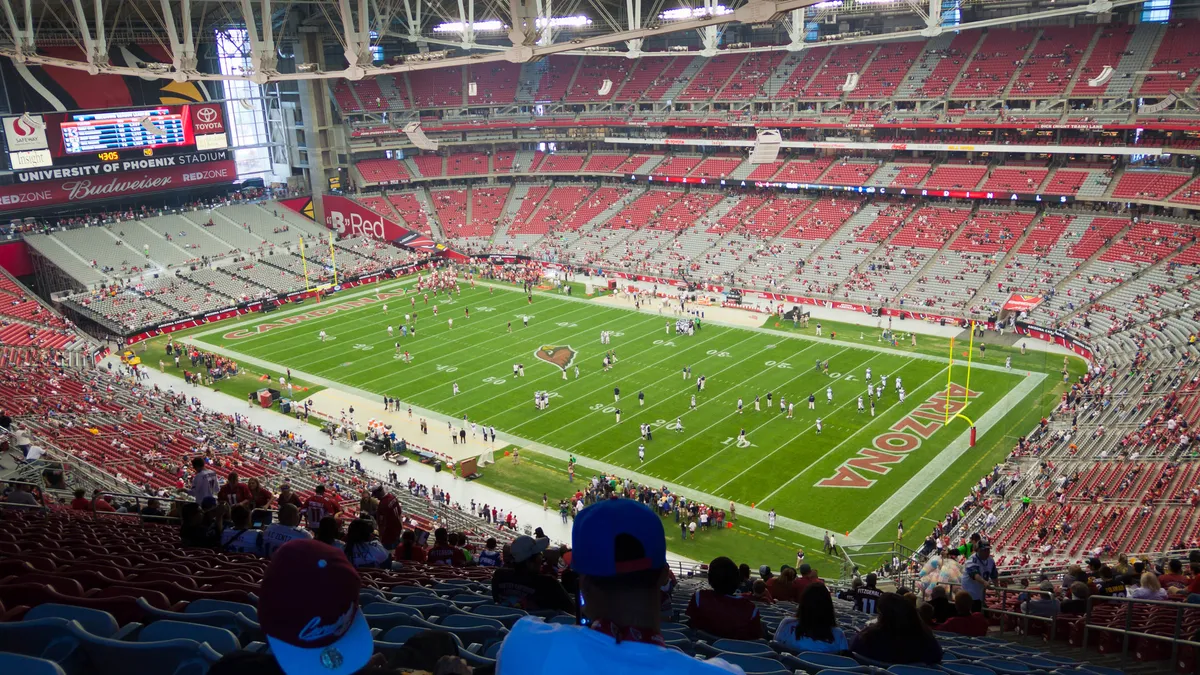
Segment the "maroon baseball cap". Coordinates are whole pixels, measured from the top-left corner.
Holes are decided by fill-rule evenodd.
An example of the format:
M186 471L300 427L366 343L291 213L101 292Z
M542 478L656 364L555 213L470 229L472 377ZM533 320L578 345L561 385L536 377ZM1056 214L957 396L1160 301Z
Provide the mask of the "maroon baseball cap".
M373 636L358 603L361 578L342 550L314 540L298 538L275 550L262 583L258 611L261 626L277 662L287 675L304 675L315 673L326 675L349 675L364 667L374 653Z

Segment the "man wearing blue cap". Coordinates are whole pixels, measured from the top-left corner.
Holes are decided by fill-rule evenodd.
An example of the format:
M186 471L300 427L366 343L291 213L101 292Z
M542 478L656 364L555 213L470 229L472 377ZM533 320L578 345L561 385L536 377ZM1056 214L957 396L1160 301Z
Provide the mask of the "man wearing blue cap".
M633 500L604 500L582 510L575 519L572 536L572 568L579 574L580 616L585 625L548 624L538 617L525 617L516 623L498 654L497 671L498 675L584 673L639 675L743 673L741 669L719 659L697 660L666 645L661 634L661 587L670 579L665 556L665 535L661 521L650 508Z

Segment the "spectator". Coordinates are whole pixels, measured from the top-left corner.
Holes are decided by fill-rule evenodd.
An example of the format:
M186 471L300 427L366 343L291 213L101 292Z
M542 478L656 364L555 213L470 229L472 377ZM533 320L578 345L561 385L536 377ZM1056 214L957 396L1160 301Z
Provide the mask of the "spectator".
M437 528L434 533L435 543L426 553L426 561L432 565L447 565L457 567L465 566L465 558L463 550L449 544L447 530L443 528Z
M575 609L574 601L570 598L560 582L554 576L542 573L543 553L549 545L549 539L522 536L515 539L510 546L512 562L506 566L497 568L493 575L491 584L493 601L497 604L532 611L555 609L572 613Z
M1070 585L1071 598L1062 602L1060 606L1060 613L1067 614L1076 614L1081 615L1086 612L1087 602L1089 595L1088 585L1081 581L1076 581Z
M281 507L286 504L291 504L300 509L303 505L298 496L292 491L289 483L283 483L280 487L280 491L277 500L277 504Z
M712 675L742 671L719 659L697 660L680 651L667 648L661 634L661 589L669 580L663 522L648 507L634 500L604 500L580 511L573 524L573 566L580 577L580 592L585 602L579 607L587 626L548 624L535 617L522 618L513 626L498 655L496 669L497 675L610 675L615 672L624 675Z
M767 580L767 586L773 598L777 601L795 602L798 598L795 590L794 583L796 580L796 573L794 569L789 566L785 565L780 568L780 575Z
M1062 582L1062 588L1064 592L1069 592L1072 586L1076 582L1087 582L1087 578L1082 569L1078 564L1068 566Z
M312 540L297 540L278 547L263 579L258 606L260 623L274 658L286 675L304 675L317 672L334 674L353 673L368 665L374 651L373 636L358 603L360 575L341 551ZM301 588L307 589L303 594L296 591Z
M998 578L998 571L994 560L990 555L990 548L989 544L982 544L967 562L962 581L962 589L971 595L973 603L973 611L982 612L985 592ZM957 596L955 602L957 607Z
M326 488L322 483L315 487L314 494L304 502L303 511L308 524L310 528L315 528L327 517L337 516L341 509L338 500L326 496Z
M702 590L693 595L686 610L689 626L694 630L698 630L720 638L755 640L763 637L762 623L756 606L752 601L735 595L739 577L737 565L728 557L717 557L709 564L708 580L711 590Z
M502 565L503 561L501 553L497 548L497 543L496 538L492 537L487 539L485 546L485 550L479 553L478 558L478 566L485 567L497 568Z
M850 646L851 651L875 660L893 664L924 663L941 663L943 650L934 637L930 628L922 624L915 608L912 604L893 593L883 593L878 600L878 620L865 628L855 636Z
M955 612L954 606L947 597L948 592L945 586L937 585L931 590L931 598L929 604L934 608L934 617L936 623L941 623L954 616Z
M1171 559L1167 565L1167 573L1159 577L1158 581L1163 588L1167 589L1168 593L1177 593L1182 591L1187 587L1189 579L1183 575L1182 562L1177 559Z
M748 594L744 594L744 597L748 597L751 601L758 603L774 604L775 602L768 589L766 583L759 579L753 582L752 591Z
M1048 580L1039 583L1038 590L1046 593L1031 594L1028 600L1024 603L1022 608L1024 612L1032 616L1053 617L1059 612L1059 603L1054 594L1054 583Z
M181 513L181 523L180 536L181 544L185 547L197 547L214 548L220 544L220 532L225 513L225 508L216 505L215 497L208 497L203 504L192 503L184 504ZM206 511L205 506L210 506Z
M876 587L877 581L877 577L874 573L870 573L866 577L863 585L858 588L854 593L854 606L855 610L868 614L875 614L878 610L877 603L883 592Z
M96 512L104 512L113 513L117 511L109 502L106 496L102 494L100 490L96 489L93 493L92 510Z
M375 529L372 521L364 518L358 518L351 522L347 529L344 548L345 555L356 568L389 568L390 554L375 537Z
M739 573L740 581L738 589L739 593L747 594L752 593L754 589L754 581L751 577L751 570L748 564L742 563L744 564L739 565Z
M1147 571L1142 574L1139 587L1133 590L1131 597L1140 599L1163 600L1167 599L1168 595L1167 590L1162 587L1157 576L1152 572Z
M290 541L297 539L311 539L312 535L309 531L300 527L300 513L296 504L288 503L280 506L278 514L279 523L273 523L266 528L263 534L263 555L270 558L276 549Z
M147 505L139 512L143 517L152 518L158 518L165 517L166 513L162 509L160 503L157 499L147 499Z
M1189 584L1185 590L1187 594L1186 601L1191 604L1200 604L1200 550L1192 550L1189 554L1189 566L1192 573L1192 578Z
M374 488L371 494L378 502L376 509L376 520L378 524L380 544L389 551L394 550L399 543L403 532L403 516L402 507L398 499L394 494L387 492L383 486L379 485Z
M962 590L955 594L954 603L956 611L956 615L940 625L939 630L950 632L972 637L981 637L986 635L988 626L987 619L974 608L974 600L970 593Z
M427 559L427 553L425 549L416 543L415 531L411 530L403 531L400 544L393 554L393 558L398 561L405 561L421 563L425 563Z
M1127 597L1127 591L1123 580L1114 578L1113 571L1106 564L1099 569L1099 577L1096 582L1096 592L1103 595L1113 597Z
M810 565L806 564L801 564L798 571L798 576L792 583L794 593L794 597L797 602L802 598L804 592L808 586L814 583L823 583L816 571L812 569Z
M200 504L208 497L215 497L220 489L218 476L206 463L203 457L197 457L192 460L192 466L195 473L189 493L196 503Z
M926 602L919 602L917 605L917 611L922 623L932 629L936 626L935 615L935 611L932 605ZM904 597L908 600L908 594Z
M837 624L831 596L824 583L808 585L797 606L795 617L787 617L780 622L774 636L774 640L795 651L830 652L841 652L848 651L848 646L845 636Z
M343 548L345 544L339 538L341 535L341 527L339 522L334 516L326 516L320 520L317 527L313 538L332 547Z
M251 524L251 511L243 504L237 504L230 509L230 516L231 526L221 532L220 544L223 551L241 553L251 553L257 555L263 555L263 534L261 530L253 528Z
M70 503L70 509L80 511L91 511L91 501L86 498L86 492L83 488L78 488L73 491L74 498Z
M246 486L253 509L266 509L270 504L273 497L272 493L262 486L258 478L253 477L247 480Z
M8 495L5 501L10 504L20 504L34 506L39 504L37 497L30 491L30 486L22 483L15 483L13 492Z

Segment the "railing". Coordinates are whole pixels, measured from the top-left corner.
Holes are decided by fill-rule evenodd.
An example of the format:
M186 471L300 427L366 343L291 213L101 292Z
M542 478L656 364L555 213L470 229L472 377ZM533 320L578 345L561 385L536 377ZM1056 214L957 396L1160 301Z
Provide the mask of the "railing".
M1082 646L1086 648L1089 637L1089 631L1097 631L1122 635L1121 657L1127 657L1131 638L1169 642L1171 646L1170 663L1178 663L1178 651L1181 644L1200 649L1200 641L1183 637L1183 620L1185 609L1200 613L1200 605L1178 601L1167 601L1093 595L1088 600L1086 617L1083 629ZM1171 607L1175 612L1175 624L1171 636L1153 634L1132 629L1134 606L1150 606ZM1108 602L1126 605L1123 628L1099 625L1091 623L1092 611L1099 602Z

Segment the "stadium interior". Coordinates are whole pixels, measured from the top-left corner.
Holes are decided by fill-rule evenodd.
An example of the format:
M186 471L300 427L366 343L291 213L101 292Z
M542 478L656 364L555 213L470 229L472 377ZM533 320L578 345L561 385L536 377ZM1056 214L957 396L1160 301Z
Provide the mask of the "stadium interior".
M1200 3L1195 0L716 0L461 1L0 0L0 112L4 142L0 186L0 673L94 674L675 672L1086 675L1200 672L1200 443L1190 425L1200 421L1200 274ZM636 321L646 320L646 348L713 341L699 364L758 336L815 353L818 380L843 353L862 354L872 421L871 369L905 368L926 363L931 380L905 373L924 408L883 434L936 448L883 479L911 446L853 451L865 406L851 429L779 441L707 484L577 445L546 447L524 421L489 429L484 418L510 414L509 399L468 391L472 420L453 402L475 359L510 368L477 326L565 317L526 350L532 377L578 387L579 364L620 368L601 316L619 316L621 361L633 367ZM721 489L752 471L800 476L801 468L760 461L845 452L836 477L863 495L862 525L779 499ZM732 448L737 429L660 412L661 435L695 433L697 465ZM379 370L347 382L327 374L376 348L387 369L427 357L431 375ZM439 294L454 313L433 355L412 343L419 309L423 334L440 331ZM592 410L621 423L620 394L607 379ZM974 371L988 412L964 417ZM631 383L624 390L628 420L644 405ZM427 420L447 424L453 441L428 437ZM575 360L583 332L603 345ZM679 362L663 360L664 378L679 386ZM683 365L684 390L705 390Z

